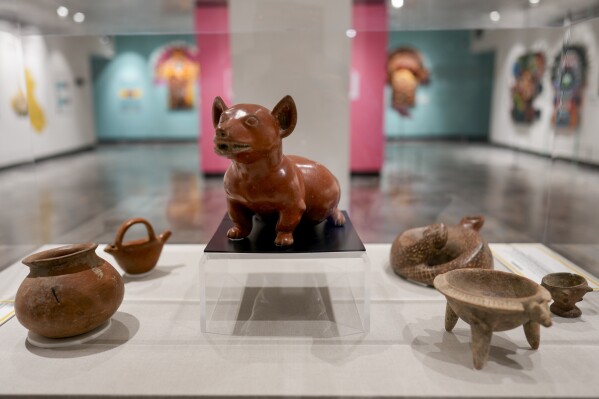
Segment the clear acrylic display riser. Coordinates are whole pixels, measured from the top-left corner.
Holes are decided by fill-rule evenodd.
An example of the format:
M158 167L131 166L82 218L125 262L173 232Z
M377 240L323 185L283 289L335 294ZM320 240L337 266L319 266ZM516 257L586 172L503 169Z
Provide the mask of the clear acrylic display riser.
M275 336L332 338L368 332L370 327L369 277L370 263L366 251L352 252L277 253L205 253L200 263L201 305L201 328L204 333L244 336Z

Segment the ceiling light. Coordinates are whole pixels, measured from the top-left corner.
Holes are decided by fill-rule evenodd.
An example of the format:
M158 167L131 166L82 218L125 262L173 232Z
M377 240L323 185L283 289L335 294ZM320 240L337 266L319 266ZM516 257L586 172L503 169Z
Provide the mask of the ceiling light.
M497 11L492 11L489 15L490 20L494 22L498 22L501 18L501 16L499 12Z
M349 38L353 38L355 37L357 33L355 29L350 29L346 30L346 36Z
M69 15L69 11L67 7L61 6L59 6L56 11L59 17L64 18L65 18Z
M540 3L540 0L529 0L529 3L532 5L536 5Z
M404 0L391 0L391 3L393 7L397 9L402 7L404 4Z
M83 13L79 12L78 12L73 15L73 20L77 23L81 23L85 20L85 16Z

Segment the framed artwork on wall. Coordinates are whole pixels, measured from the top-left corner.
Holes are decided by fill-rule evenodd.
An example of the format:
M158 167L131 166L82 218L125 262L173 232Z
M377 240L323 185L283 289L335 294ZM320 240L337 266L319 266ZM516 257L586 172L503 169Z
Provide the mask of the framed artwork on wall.
M512 105L511 114L513 121L519 123L530 124L538 120L541 114L540 109L534 107L533 102L543 90L542 80L545 72L546 58L544 54L540 52L529 52L517 58L512 69L513 72L514 82L511 88Z
M554 98L554 110L552 118L552 122L556 127L561 128L574 129L578 127L580 122L583 102L583 94L587 84L588 57L586 48L582 45L565 45L560 53L555 56L552 68L551 78L555 93Z
M199 74L199 65L197 61L197 51L195 47L183 42L175 42L164 46L155 51L152 57L152 65L154 73L154 81L158 84L166 84L168 88L168 106L170 110L186 110L194 108L196 101L194 87L197 81Z

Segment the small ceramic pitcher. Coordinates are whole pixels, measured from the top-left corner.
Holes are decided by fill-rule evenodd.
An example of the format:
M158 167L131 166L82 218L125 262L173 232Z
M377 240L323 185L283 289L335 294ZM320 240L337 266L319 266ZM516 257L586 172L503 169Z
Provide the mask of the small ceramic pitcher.
M108 245L104 250L112 255L120 267L129 275L138 275L146 273L152 270L156 265L160 256L164 244L171 235L171 230L166 230L157 237L151 224L146 220L142 218L133 218L124 222L119 228L117 232L114 244ZM148 234L148 238L130 241L123 244L123 239L125 234L130 227L139 223L145 224Z
M541 285L547 289L551 294L553 302L550 307L551 312L559 316L567 318L575 318L581 316L582 312L576 305L576 303L582 301L583 296L587 293L593 291L585 278L577 274L567 273L553 273L545 276L542 280Z

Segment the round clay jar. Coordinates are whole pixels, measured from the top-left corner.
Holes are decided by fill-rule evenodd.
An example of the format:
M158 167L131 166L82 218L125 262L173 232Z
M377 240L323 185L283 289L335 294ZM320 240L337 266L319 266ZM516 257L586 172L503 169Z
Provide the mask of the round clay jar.
M96 255L95 249L99 244L88 243L65 246L40 252L27 257L22 262L30 268L30 272L18 289L15 302L15 314L20 323L31 331L47 338L66 338L86 333L103 324L115 313L123 300L124 292L124 283L122 278L112 265Z

